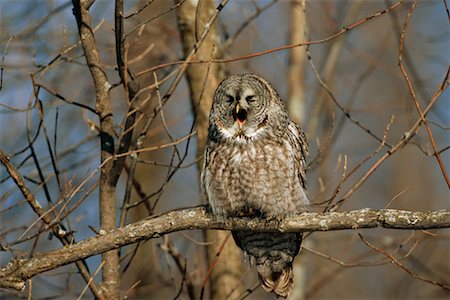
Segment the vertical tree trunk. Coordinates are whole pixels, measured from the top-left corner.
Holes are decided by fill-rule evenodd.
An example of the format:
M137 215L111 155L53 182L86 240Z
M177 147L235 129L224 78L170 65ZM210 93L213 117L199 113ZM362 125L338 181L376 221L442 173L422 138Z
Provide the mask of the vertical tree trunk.
M196 123L198 147L198 156L203 154L207 137L208 118L215 90L221 79L220 72L218 64L193 64L187 68L187 78L190 90L193 111L196 118ZM234 244L232 240L228 239L209 278L211 299L223 299L232 295L231 299L235 298L243 289L241 280L242 272L242 257L240 251ZM215 0L206 0L204 1L185 1L177 11L178 24L185 54L189 53L196 41L196 37L200 36L204 29L205 24L213 13L215 9ZM216 58L220 56L220 38L214 23L206 39L198 50L195 59L203 59ZM214 243L207 248L208 266L214 262L216 255L225 239L231 233L226 231L206 231L207 240ZM203 166L199 162L199 170Z
M290 50L288 73L288 112L291 119L298 124L305 122L305 110L306 106L305 91L305 73L306 53L305 47L298 47ZM305 41L304 35L305 31L305 17L303 10L304 0L295 0L289 3L290 19L290 44L298 44ZM305 299L306 273L306 268L302 256L298 256L295 261L294 266L294 287L289 299Z
M89 4L87 1L73 0L73 10L77 23L79 31L80 39L86 60L94 82L96 101L96 112L99 118L100 124L101 163L102 163L99 182L99 191L100 225L101 231L108 232L116 228L116 185L121 169L114 166L114 160L110 159L114 152L114 134L111 99L109 93L109 84L91 26L91 20L88 9ZM112 250L102 254L103 269L101 291L104 297L112 300L120 298L120 263L118 250Z
M298 123L304 122L305 110L305 102L306 102L304 89L306 53L305 47L297 47L290 50L288 73L288 110L290 118L295 122ZM305 22L305 18L303 13L302 0L295 0L289 3L290 15L290 44L298 44L304 42Z

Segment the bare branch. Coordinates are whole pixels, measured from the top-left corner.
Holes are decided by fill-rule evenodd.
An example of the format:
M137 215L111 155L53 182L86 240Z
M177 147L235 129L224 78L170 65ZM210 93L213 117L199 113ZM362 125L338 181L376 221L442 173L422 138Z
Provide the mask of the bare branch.
M112 156L114 152L114 133L112 109L112 105L109 93L109 89L111 85L108 80L91 25L91 18L88 12L90 3L79 0L73 0L73 12L77 22L81 44L95 86L96 106L96 111L100 120L101 157L102 165L99 184L100 204L100 225L102 230L107 231L114 229L116 226L116 210L115 203L110 199L115 199L116 191L115 185L120 172L119 167L116 167L113 160L109 160ZM119 256L117 251L112 251L103 254L103 261L105 262L102 275L103 282L101 288L103 295L108 299L119 299L120 272L119 269L120 265Z
M71 233L67 232L62 224L58 223L54 224L53 220L49 213L51 211L45 211L32 193L25 184L24 180L15 167L10 162L8 157L0 150L0 161L4 166L15 183L33 210L46 225L52 228L53 234L60 240L62 244L66 246L75 242ZM84 280L86 281L92 292L98 299L103 299L100 293L100 290L92 280L86 263L82 260L76 260L75 263Z
M418 279L434 285L436 285L447 290L450 290L450 286L448 286L442 283L432 280L431 280L413 272L405 266L396 258L392 255L380 248L375 246L363 238L361 234L359 234L359 236L364 243L370 248L377 252L382 254L389 258L392 262L393 263L412 276Z
M419 102L416 96L414 89L404 66L403 61L403 55L404 43L407 27L411 16L419 0L415 0L411 6L407 16L406 17L403 26L400 39L399 54L399 66L407 84L411 97L414 103L420 117L425 127L431 143L433 149L434 155L437 160L442 173L448 187L450 188L450 180L448 176L442 160L436 148L436 144L433 135L425 117L424 113L420 107Z
M371 209L366 209L343 212L319 213L304 213L286 218L282 221L269 221L261 219L239 218L231 218L226 221L217 220L204 206L180 209L149 218L120 228L115 229L108 233L104 232L73 245L67 246L54 251L37 255L30 259L21 258L12 260L8 265L0 269L0 287L7 288L24 289L26 280L40 273L83 259L147 239L156 238L166 234L182 230L203 229L238 230L269 231L278 232L323 231L382 227L393 229L407 229L412 230L450 228L450 210L446 210L423 212L388 209L375 210Z
M344 26L340 31L325 38L302 43L298 44L290 44L272 48L267 50L256 52L227 59L219 59L197 60L188 59L167 63L161 64L157 66L147 69L137 73L136 76L141 76L145 74L153 72L160 69L176 65L192 64L213 63L227 63L239 61L257 57L265 55L298 47L301 47L309 45L321 44L326 43L337 38L342 35L367 22L373 19L390 12L403 4L406 0L401 0L386 9L379 11L348 26ZM217 10L220 11L228 0L226 0L218 6Z
M10 43L14 37L15 36L11 36L8 40L8 42L7 42L4 50L3 53L0 65L0 92L2 89L3 85L3 81L4 65L4 61L7 54L8 48Z

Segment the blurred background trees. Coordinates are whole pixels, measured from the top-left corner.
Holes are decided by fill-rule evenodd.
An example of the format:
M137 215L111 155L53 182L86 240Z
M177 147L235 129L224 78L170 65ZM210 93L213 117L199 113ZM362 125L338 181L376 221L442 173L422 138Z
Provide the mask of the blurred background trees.
M198 179L209 109L215 87L227 74L254 72L266 77L285 100L291 115L306 130L311 149L308 189L312 211L388 208L423 210L450 209L449 188L444 175L450 163L449 150L450 99L446 84L434 98L442 83L448 84L449 56L449 15L446 1L293 1L263 1L161 0L123 1L123 43L117 40L117 2L96 0L83 3L91 18L91 27L107 79L112 126L111 130L116 153L126 153L115 193L116 225L121 226L155 214L202 203ZM96 86L87 63L73 11L76 1L24 1L2 0L0 4L0 61L1 65L0 104L0 150L6 153L54 224L60 224L67 235L60 237L30 207L4 168L0 168L0 265L4 266L14 257L33 256L95 235L102 227L99 217L100 139L104 118L100 118ZM418 279L418 275L448 284L450 243L448 230L420 231L399 231L376 229L309 234L304 242L304 249L296 261L296 289L292 298L446 298L449 294L445 289ZM225 298L273 299L258 287L255 272L244 262L227 232L185 231L120 248L120 297L156 299ZM77 265L69 265L34 277L23 292L0 290L3 298L62 298L92 297L101 286L103 260L99 254ZM426 124L421 123L414 99L398 64L400 55L420 109L426 112ZM384 255L367 246L358 235L397 258L411 273L405 272ZM85 289L87 280L78 274L86 265L98 286ZM318 41L308 46L288 47L281 51L273 51L276 47L299 44L305 41ZM128 132L133 134L127 149L120 148ZM434 147L425 126L430 129ZM116 57L122 55L122 66Z

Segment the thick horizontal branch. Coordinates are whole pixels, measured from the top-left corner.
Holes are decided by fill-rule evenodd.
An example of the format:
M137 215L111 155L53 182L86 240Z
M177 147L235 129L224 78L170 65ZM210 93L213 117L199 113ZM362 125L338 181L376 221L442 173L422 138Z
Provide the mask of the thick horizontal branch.
M25 285L25 281L35 275L79 260L146 239L156 238L169 233L182 230L201 229L240 230L293 232L308 231L324 231L380 227L396 229L433 229L450 227L450 210L446 210L423 212L386 209L377 210L366 209L343 212L319 213L303 213L296 216L288 217L281 221L269 221L260 219L242 218L231 218L225 221L217 220L204 206L199 207L176 210L146 219L114 230L108 233L102 232L98 235L87 239L76 244L43 254L39 254L30 259L15 259L6 266L0 269L0 287L6 288L23 289Z

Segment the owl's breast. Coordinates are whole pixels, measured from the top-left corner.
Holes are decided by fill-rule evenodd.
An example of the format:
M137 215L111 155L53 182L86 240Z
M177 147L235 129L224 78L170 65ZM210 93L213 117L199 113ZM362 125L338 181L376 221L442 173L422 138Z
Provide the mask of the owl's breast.
M269 141L262 143L255 143L227 145L220 145L210 152L207 170L208 183L207 190L208 199L216 213L224 215L245 215L254 213L260 215L275 217L286 215L289 211L298 211L303 208L304 202L299 207L299 192L304 194L297 176L294 161L286 144Z

